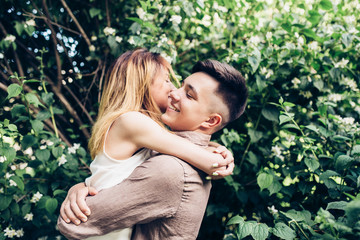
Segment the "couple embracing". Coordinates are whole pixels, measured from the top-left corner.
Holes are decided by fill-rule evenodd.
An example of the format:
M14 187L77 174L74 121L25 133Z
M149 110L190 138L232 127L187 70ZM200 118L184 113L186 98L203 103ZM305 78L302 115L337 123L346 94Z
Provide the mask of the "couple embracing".
M85 181L72 187L61 207L58 227L62 234L69 239L196 239L206 207L211 187L209 178L219 178L231 174L234 167L233 156L227 149L210 142L211 135L221 129L227 124L241 116L244 111L248 94L244 78L239 71L229 65L213 60L197 61L192 70L192 74L185 79L181 87L176 89L170 80L173 71L168 62L158 54L150 52L145 49L137 49L123 54L115 61L108 73L99 109L98 117L93 129L89 144L90 153L94 159L90 166L92 174Z

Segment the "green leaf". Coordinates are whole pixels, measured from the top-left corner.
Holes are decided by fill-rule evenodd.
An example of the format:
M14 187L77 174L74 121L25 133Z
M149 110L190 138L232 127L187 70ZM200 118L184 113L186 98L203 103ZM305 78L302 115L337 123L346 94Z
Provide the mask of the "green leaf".
M60 189L56 189L53 193L54 196L61 195L62 195L66 196L67 193L68 192Z
M16 150L14 148L8 147L3 147L1 148L0 149L0 153L1 153L0 155L5 156L8 162L9 160L10 162L14 160L16 156Z
M10 179L11 179L16 183L18 188L22 191L24 190L24 185L23 181L20 177L13 175L15 176L11 176Z
M16 104L11 110L11 115L13 118L18 117L22 115L28 114L27 113L25 106L22 104Z
M0 211L2 211L6 209L10 204L13 198L12 196L0 195Z
M142 25L143 21L141 19L133 17L129 17L125 19L127 19L138 23L138 24Z
M250 137L252 143L258 142L262 137L263 136L263 132L259 131L256 131L252 129L248 129L248 133Z
M239 224L238 231L238 238L240 239L245 238L245 237L250 235L252 232L254 228L255 224L254 222L243 222Z
M286 124L282 126L282 128L289 129L289 128L294 129L300 130L300 129L297 125L293 124Z
M337 158L335 162L335 167L338 171L341 170L345 170L354 160L353 158L347 155L341 155L338 157Z
M61 147L55 147L52 149L52 153L55 158L59 158L63 153L63 148Z
M280 212L283 214L287 217L298 222L304 221L305 222L309 222L311 219L311 213L308 211L304 210L300 211L297 211L293 209L286 212Z
M286 22L286 23L281 24L281 27L286 31L290 33L291 33L291 29L292 25L290 23Z
M316 40L319 38L313 30L309 29L303 29L303 34L308 37L311 38L315 39Z
M238 215L233 217L228 221L227 225L231 225L243 223L244 221L243 217L242 217Z
M273 181L271 185L268 188L270 195L271 197L271 195L279 192L282 188L282 184L279 183L279 181Z
M253 49L255 50L251 53L252 54L248 56L248 61L252 69L252 73L254 73L258 68L261 61L261 55L260 51L256 48Z
M35 155L40 161L45 162L49 160L50 156L50 151L46 149L38 149L35 151Z
M336 136L332 136L331 139L334 141L341 143L347 141L351 141L351 139L347 137L339 135L334 135Z
M269 229L268 226L262 223L258 223L260 224L255 224L255 225L251 234L252 237L256 240L265 240L267 237L269 233Z
M355 223L359 221L360 211L360 200L356 199L348 203L348 204L345 209L346 214L348 221L349 226L351 227L356 224Z
M288 107L292 107L297 106L293 103L289 102L284 102L283 105Z
M13 84L9 85L9 86L7 90L8 94L7 99L18 96L21 92L22 91L22 87L20 85L16 84Z
M159 30L152 24L148 22L143 22L143 24L144 26L154 30L155 31Z
M321 0L320 3L320 8L322 8L324 10L328 10L332 9L333 6L331 1L327 0Z
M25 135L21 141L21 145L23 150L25 150L29 147L33 146L36 142L36 138L32 135Z
M9 130L13 132L16 132L17 130L17 126L13 124L9 124L8 127Z
M317 25L322 17L323 16L316 11L312 10L310 10L309 13L310 16L307 19L312 23L312 27L313 26Z
M259 186L261 189L262 190L269 187L272 184L273 180L273 176L270 174L263 172L264 173L260 173L257 178L257 182Z
M41 94L41 98L44 102L45 104L49 106L53 104L55 101L53 96L55 95L51 92L48 93L43 93Z
M306 126L305 127L317 133L319 132L319 129L314 125L311 124Z
M360 145L355 145L352 150L351 153L351 155L360 155Z
M307 157L305 160L305 163L308 168L312 171L314 171L319 168L320 164L319 165L319 161L314 158Z
M326 210L333 209L341 210L345 210L346 206L347 206L348 202L342 201L337 201L335 202L330 202L327 206Z
M58 205L58 203L57 199L53 198L49 198L48 200L47 198L45 205L45 209L50 213L54 213Z
M289 116L284 115L280 115L279 117L280 123L279 122L280 125L284 123L288 122L292 120Z
M279 112L275 107L271 106L266 106L268 107L263 108L261 114L262 112L262 114L266 119L270 121L277 122L279 121Z
M47 110L42 110L40 111L39 111L36 117L37 120L42 121L47 119L51 117L51 113Z
M289 240L295 239L296 235L295 231L285 224L281 222L278 223L276 223L273 229L272 233L276 236L282 239Z
M36 107L40 106L38 105L43 106L43 104L41 104L37 96L33 93L28 93L26 94L25 95L25 99L27 100L29 104L33 104Z
M38 133L42 130L43 130L44 125L41 121L37 120L30 120L31 125L33 129L36 133Z
M91 8L89 11L90 17L93 18L101 13L101 10L96 8Z
M18 35L21 36L21 35L24 30L24 24L18 21L16 21L15 24L15 28Z

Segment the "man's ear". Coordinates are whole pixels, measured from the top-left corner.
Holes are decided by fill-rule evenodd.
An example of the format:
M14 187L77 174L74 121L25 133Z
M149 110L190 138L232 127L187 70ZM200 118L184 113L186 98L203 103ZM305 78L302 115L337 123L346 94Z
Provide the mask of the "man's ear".
M223 120L221 115L217 113L214 113L209 116L208 120L204 121L201 125L203 127L208 129L212 128L216 128L217 127L221 124Z

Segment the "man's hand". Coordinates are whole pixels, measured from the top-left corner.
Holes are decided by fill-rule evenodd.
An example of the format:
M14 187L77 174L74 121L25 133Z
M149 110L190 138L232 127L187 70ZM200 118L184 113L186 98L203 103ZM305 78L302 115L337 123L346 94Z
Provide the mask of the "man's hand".
M79 183L70 188L68 192L67 196L61 206L60 210L60 214L64 221L68 223L72 222L78 226L81 222L81 221L86 222L87 220L87 216L89 216L91 212L86 203L85 198L89 195L95 195L98 193L96 189L92 187L88 187L83 183Z
M224 159L225 160L219 163L214 166L214 172L212 176L210 177L213 179L219 179L223 178L232 174L234 169L234 159L232 154L228 149L223 146L220 145L212 152L217 153L218 153L222 155Z

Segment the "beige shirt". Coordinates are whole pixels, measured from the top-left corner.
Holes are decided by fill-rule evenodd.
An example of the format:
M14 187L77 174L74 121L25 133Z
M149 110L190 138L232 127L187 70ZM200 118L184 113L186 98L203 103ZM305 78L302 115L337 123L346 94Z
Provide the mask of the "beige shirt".
M103 235L117 229L130 227L136 224L132 239L137 240L148 239L155 240L172 239L184 239L188 240L196 239L206 207L211 187L210 181L205 180L206 174L194 168L185 162L175 157L167 155L156 155L137 167L131 175L121 183L113 187L100 191L97 195L87 197L86 201L92 212L87 222L79 225L68 224L59 217L58 226L61 233L69 239L83 239L92 236ZM177 134L201 146L206 147L210 139L210 135L193 132L179 132Z

